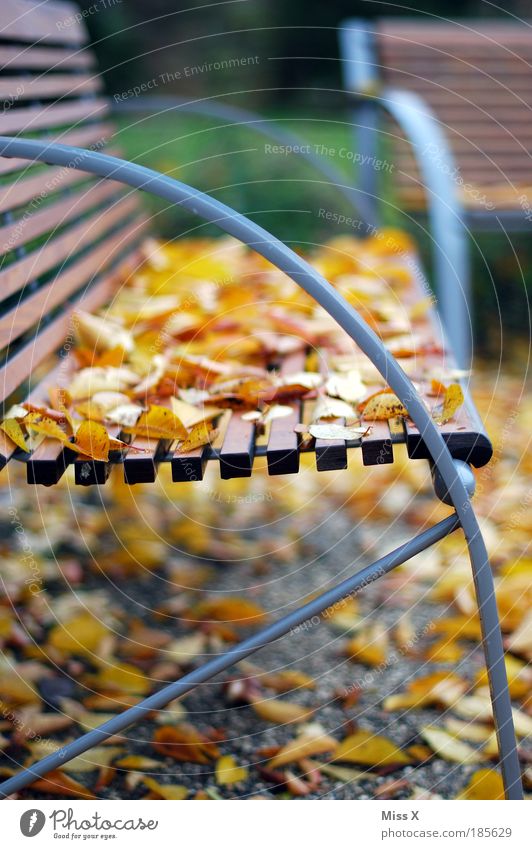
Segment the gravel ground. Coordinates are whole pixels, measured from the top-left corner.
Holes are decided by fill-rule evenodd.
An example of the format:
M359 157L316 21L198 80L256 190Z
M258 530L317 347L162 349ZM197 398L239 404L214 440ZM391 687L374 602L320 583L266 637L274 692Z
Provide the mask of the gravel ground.
M423 675L435 668L402 653L380 671L349 662L343 651L347 635L325 620L259 651L252 661L265 670L298 669L316 678L316 688L287 694L287 699L317 709L313 721L320 723L326 732L340 739L356 726L386 735L400 746L422 743L418 730L425 724L441 724L442 714L435 710L419 710L398 714L383 711L382 700L392 692L403 690L405 680L415 675L423 664ZM340 510L328 523L310 535L305 544L305 561L286 564L245 562L215 567L206 591L250 596L273 615L285 612L294 602L337 582L412 534L407 526L395 525L392 533L375 525L364 532L352 530L352 520ZM291 725L276 726L259 718L250 706L230 703L220 677L184 698L188 720L201 730L213 727L223 730L226 739L220 746L223 753L233 755L238 763L250 767L247 780L231 788L217 786L212 767L178 762L168 758L161 760L162 770L152 774L159 782L186 785L191 791L206 790L216 798L286 798L285 789L265 779L260 770L266 759L257 757L257 751L265 747L282 745L294 737L298 727ZM444 798L454 798L466 783L472 769L434 758L418 766L399 769L387 775L366 774L346 782L324 776L318 790L304 798L343 799L371 799L378 788L393 778L406 778L409 784L394 797L409 798L415 788L432 792ZM421 600L412 605L408 592L399 604L388 600L386 579L367 588L358 596L362 613L391 629L409 606L415 633L423 633L438 614L438 607ZM139 606L156 608L165 598L164 583L129 580L126 588L132 615L139 615ZM130 774L119 773L110 786L99 792L101 798L142 798L147 789ZM156 725L151 720L127 731L127 751L154 757L150 744ZM347 708L336 696L354 685L361 690L358 703ZM472 674L481 663L481 652L475 649L458 671ZM248 540L265 533L260 530L245 532ZM91 786L87 772L78 779ZM123 605L124 601L120 587L114 589ZM172 625L156 625L170 628L174 636L179 636ZM97 588L100 579L93 577L90 583ZM40 796L27 791L27 798Z

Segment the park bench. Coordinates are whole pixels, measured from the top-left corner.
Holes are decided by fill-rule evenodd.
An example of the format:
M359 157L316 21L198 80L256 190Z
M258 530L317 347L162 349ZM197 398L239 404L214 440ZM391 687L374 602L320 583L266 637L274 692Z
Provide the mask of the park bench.
M427 214L430 222L434 275L442 315L460 365L469 363L471 347L470 232L529 232L532 179L529 112L532 101L529 64L532 58L532 36L528 24L515 20L462 19L433 22L418 17L345 20L339 31L344 87L349 97L353 134L361 162L358 185L372 205L372 221L379 223L379 174L372 165L379 156L390 156L393 167L391 180L397 205L408 217ZM459 281L460 293L456 292L454 282Z
M29 456L16 447L5 433L0 436L1 463L26 462L28 482L53 486L73 463L77 485L104 485L112 465L118 464L128 484L154 481L159 463L170 462L174 481L199 481L209 459L218 463L222 479L252 476L255 456L266 457L269 474L297 474L301 452L314 451L317 471L347 469L349 449L360 450L365 464L393 463L395 443L406 443L410 458L430 460L437 496L455 509L448 517L326 593L299 608L60 750L7 780L0 788L5 797L217 674L461 527L466 534L474 574L507 797L521 797L520 776L491 570L482 538L470 501L475 482L469 466L482 466L490 460L492 448L469 396L455 418L440 427L435 424L422 397L377 336L338 293L309 264L265 230L212 198L164 175L120 159L113 143L113 124L81 18L73 4L54 2L38 5L22 0L5 0L0 11L0 87L5 103L0 137L2 286L0 387L5 410L15 401L45 406L50 387L60 385L67 372L76 310L101 310L146 256L143 242L151 227L133 188L152 193L210 221L264 256L311 295L339 325L338 334L351 345L350 354L369 359L409 412L409 416L371 423L370 430L354 440L306 440L303 446L296 426L312 418L313 398L294 404L291 416L274 420L266 437L259 438L255 423L232 411L218 444L180 455L166 440L151 440L141 453L126 449L106 462L80 457L56 440L46 439ZM440 332L436 314L430 309L419 318L418 333L432 344L419 355L422 384L436 368L452 372L456 363ZM411 304L427 296L427 287L415 254L398 254L398 261L417 270L404 296ZM302 372L307 352L303 346L297 351L267 364L280 373Z

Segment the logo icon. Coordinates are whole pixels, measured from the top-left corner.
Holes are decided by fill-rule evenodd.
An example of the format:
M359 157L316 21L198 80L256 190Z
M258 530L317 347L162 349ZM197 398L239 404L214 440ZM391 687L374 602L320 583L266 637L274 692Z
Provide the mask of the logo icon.
M20 829L23 835L27 837L33 837L40 833L44 826L46 821L45 813L38 809L30 809L22 814L20 821Z

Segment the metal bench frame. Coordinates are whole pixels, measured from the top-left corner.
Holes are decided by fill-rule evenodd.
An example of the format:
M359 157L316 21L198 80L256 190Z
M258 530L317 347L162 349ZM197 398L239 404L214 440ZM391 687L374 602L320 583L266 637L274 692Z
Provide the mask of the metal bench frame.
M354 19L343 21L339 30L340 49L345 92L349 95L352 130L358 150L369 158L361 158L359 187L369 201L375 221L379 220L377 176L370 164L378 149L381 114L388 113L400 128L410 146L421 176L426 200L426 210L432 242L433 274L442 317L453 350L459 365L468 368L471 360L472 328L470 232L530 232L530 223L521 209L467 210L458 197L452 175L457 170L456 161L445 133L445 128L424 99L418 93L384 85L380 74L381 66L378 58L376 20ZM522 122L527 123L527 106L523 104ZM438 166L431 154L438 150Z
M288 275L326 310L369 358L408 410L430 454L437 496L453 506L455 512L445 519L311 602L256 633L251 637L175 682L1 784L0 795L5 797L29 785L35 780L156 710L269 643L277 639L341 599L351 594L460 527L467 541L478 606L505 792L508 799L522 799L521 779L504 658L504 653L491 569L486 548L470 499L474 489L474 479L468 466L453 458L442 436L410 380L373 331L337 291L304 260L270 233L229 207L190 187L156 171L96 152L44 142L0 137L0 156L13 157L76 169L156 195L218 226L259 253Z

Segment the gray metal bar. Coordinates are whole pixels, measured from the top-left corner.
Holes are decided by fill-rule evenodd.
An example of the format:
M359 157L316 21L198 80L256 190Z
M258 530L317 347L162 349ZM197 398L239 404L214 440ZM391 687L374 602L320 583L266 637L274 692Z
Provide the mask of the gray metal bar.
M246 126L251 130L284 146L295 148L294 154L310 164L332 186L340 192L362 221L367 225L374 226L372 207L366 194L356 187L349 183L345 173L320 156L312 150L312 144L295 133L277 125L277 119L268 119L254 112L230 105L219 103L210 99L206 100L190 101L174 96L155 96L153 97L138 97L131 101L116 104L113 108L113 112L119 114L128 114L135 113L157 115L169 112L189 113L207 117L221 118L236 126Z
M493 578L484 541L466 489L455 467L451 453L419 394L409 378L375 333L341 295L310 264L266 230L224 204L195 189L158 172L117 158L92 151L42 141L0 137L0 155L74 168L154 194L176 204L218 226L265 257L295 281L328 312L369 358L409 412L410 417L420 432L458 516L467 541L478 603L483 645L501 757L501 765L507 798L522 799L522 788L504 658L504 653L494 589Z
M386 89L378 98L378 102L388 111L403 130L412 145L414 155L420 167L427 196L427 205L432 237L435 286L443 322L457 362L461 368L469 368L471 364L472 338L470 266L467 233L463 217L463 212L452 177L456 168L450 148L438 122L426 103L416 94L395 89Z
M362 192L366 195L371 211L371 219L369 223L373 226L379 226L379 196L378 175L374 165L378 152L379 115L380 107L375 98L380 86L374 34L372 24L362 19L352 19L345 22L339 30L339 37L344 87L348 93L354 95L354 101L350 111L352 122L352 131L357 151L360 155L361 160L358 183Z
M146 717L152 711L161 709L175 698L182 697L191 690L270 643L277 640L336 603L358 591L457 529L460 523L455 513L420 534L305 605L280 619L224 653L214 658L186 675L178 681L167 686L64 747L54 752L32 766L25 769L0 785L0 798L4 798L25 787L48 772L62 766L68 761Z
M459 366L467 369L470 365L472 344L469 249L463 211L452 178L457 169L447 140L430 108L418 94L397 89L383 89L379 61L375 45L375 23L361 19L351 19L344 22L339 30L339 38L345 90L356 97L352 112L357 140L368 156L368 166L361 173L361 188L376 196L377 176L371 164L378 142L378 120L373 111L381 108L389 112L403 130L413 149L414 156L420 166L427 195L427 206L433 241L432 251L433 257L435 286L445 327Z

